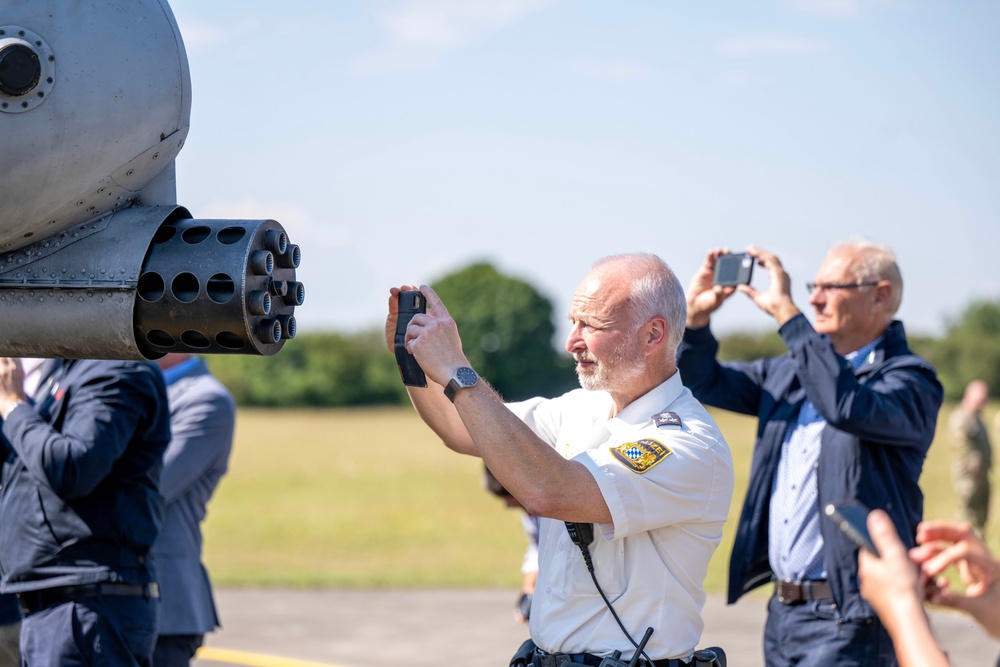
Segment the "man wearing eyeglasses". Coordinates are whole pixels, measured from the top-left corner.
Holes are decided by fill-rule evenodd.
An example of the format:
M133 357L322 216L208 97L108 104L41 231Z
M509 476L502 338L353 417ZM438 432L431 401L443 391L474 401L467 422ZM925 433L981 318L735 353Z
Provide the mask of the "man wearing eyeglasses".
M933 367L909 350L902 323L893 319L902 298L902 279L892 250L859 239L833 246L808 289L814 320L810 323L791 297L792 280L776 256L752 245L747 251L769 275L769 287L762 291L748 285L725 287L713 285L715 263L724 250L711 250L689 286L687 328L678 353L678 366L685 383L704 404L758 417L757 437L746 495L730 561L729 604L756 587L773 582L764 639L766 665L896 665L891 641L871 607L859 595L856 546L840 533L834 522L821 516L823 508L856 499L868 507L885 509L909 546L913 546L916 526L922 517L923 497L917 482L932 439L943 392ZM781 357L726 363L717 361L718 344L709 327L711 314L738 290L774 319L789 352Z

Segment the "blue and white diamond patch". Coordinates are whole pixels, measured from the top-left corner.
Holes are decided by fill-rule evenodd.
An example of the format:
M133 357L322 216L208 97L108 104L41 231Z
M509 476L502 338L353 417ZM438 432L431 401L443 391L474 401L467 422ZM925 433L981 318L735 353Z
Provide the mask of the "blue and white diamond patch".
M652 439L642 439L636 442L628 443L609 449L615 458L632 471L637 473L643 474L673 453L671 449L659 441Z

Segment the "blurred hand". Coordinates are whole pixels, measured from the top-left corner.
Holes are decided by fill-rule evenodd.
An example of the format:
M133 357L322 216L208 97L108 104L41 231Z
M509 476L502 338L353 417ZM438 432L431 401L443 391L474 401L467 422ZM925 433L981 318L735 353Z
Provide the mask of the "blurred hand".
M24 373L20 359L16 358L0 357L0 414L5 416L12 407L19 401L25 401L26 397L23 389L24 379Z
M861 595L870 603L891 634L893 627L906 622L906 617L917 609L922 614L923 595L919 583L920 578L917 565L911 561L904 545L900 539L891 520L883 510L874 510L868 516L867 523L873 542L881 557L877 557L863 549L859 553L859 574Z
M711 249L707 254L705 260L692 279L687 290L687 321L686 326L690 328L700 328L709 325L711 314L721 306L725 300L735 292L735 288L718 286L713 285L714 271L716 262L719 256L730 253L729 249Z
M861 594L873 607L892 640L900 666L943 667L949 665L947 657L934 638L923 604L924 595L921 576L915 563L911 560L889 516L883 510L874 510L868 515L867 524L873 542L881 558L861 549L858 559Z
M974 617L991 636L1000 639L1000 561L989 552L985 544L969 524L945 520L921 522L917 530L917 541L919 546L911 550L910 557L919 564L923 573L930 578L935 578L937 584L927 597L931 603L964 611ZM941 576L952 564L956 567L965 588L964 592L952 591L947 578Z

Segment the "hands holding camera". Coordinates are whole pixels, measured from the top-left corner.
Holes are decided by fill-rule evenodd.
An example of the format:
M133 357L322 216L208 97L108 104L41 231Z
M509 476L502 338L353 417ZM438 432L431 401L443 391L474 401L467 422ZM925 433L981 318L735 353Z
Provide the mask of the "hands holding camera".
M720 248L710 250L701 266L690 283L687 292L687 327L700 328L708 325L712 314L736 291L746 294L765 312L774 317L779 327L800 312L793 302L791 295L791 280L776 255L755 246L749 246L745 254L755 260L760 266L768 271L770 282L769 288L765 291L758 290L749 284L749 274L746 281L736 285L719 285L716 280L718 264L740 256L731 254L729 250Z
M414 314L406 330L405 343L406 350L415 356L421 367L430 379L442 386L447 385L456 369L463 366L469 366L469 362L462 350L462 344L455 321L451 317L443 303L433 289L425 285L420 287L405 285L399 288L391 287L385 331L386 341L390 351L394 351L396 327L399 310L398 298L401 291L418 290L426 296L427 312Z

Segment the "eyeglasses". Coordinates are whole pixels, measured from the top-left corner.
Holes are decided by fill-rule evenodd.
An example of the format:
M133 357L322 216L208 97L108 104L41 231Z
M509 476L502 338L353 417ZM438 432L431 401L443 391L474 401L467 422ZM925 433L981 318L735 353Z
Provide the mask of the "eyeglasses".
M842 290L855 289L863 287L875 286L879 284L878 282L867 282L844 284L807 282L805 285L809 293L816 291L817 289L822 292L833 290Z

